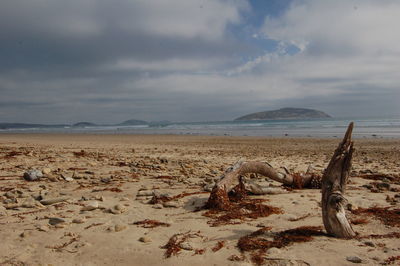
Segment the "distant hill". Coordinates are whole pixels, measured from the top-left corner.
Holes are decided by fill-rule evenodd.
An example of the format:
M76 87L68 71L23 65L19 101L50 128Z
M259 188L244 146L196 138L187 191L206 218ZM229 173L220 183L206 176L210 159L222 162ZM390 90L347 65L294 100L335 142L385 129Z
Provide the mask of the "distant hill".
M235 119L235 121L256 120L268 120L289 119L301 119L324 118L330 118L331 116L321 111L311 109L299 108L281 108L283 109L269 111L259 112L246 115Z
M0 123L0 129L20 129L39 128L60 128L68 126L69 125L63 124L48 125L44 124L37 124L19 123Z
M145 125L149 124L147 122L142 120L131 119L126 121L125 121L119 124L116 125L121 126L125 126L140 125Z
M72 125L74 127L92 127L97 126L96 124L89 122L79 122Z

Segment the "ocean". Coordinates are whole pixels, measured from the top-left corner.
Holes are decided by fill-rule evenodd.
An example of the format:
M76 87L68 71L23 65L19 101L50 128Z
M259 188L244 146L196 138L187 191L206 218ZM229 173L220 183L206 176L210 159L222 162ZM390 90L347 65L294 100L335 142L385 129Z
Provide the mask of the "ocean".
M164 124L158 124L131 126L109 126L75 127L28 128L20 129L0 129L0 133L83 133L106 134L156 134L191 135L226 136L249 136L272 137L312 137L333 138L342 137L348 124L352 121L356 124L353 133L353 137L358 138L400 138L400 117L395 118L376 118L350 119L346 118L324 119L292 120L229 121L209 122L187 122Z

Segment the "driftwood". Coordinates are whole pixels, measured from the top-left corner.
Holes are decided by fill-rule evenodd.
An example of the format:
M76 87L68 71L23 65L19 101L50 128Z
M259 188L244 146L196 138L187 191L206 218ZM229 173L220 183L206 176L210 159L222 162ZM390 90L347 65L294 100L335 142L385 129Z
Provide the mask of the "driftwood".
M345 207L347 200L343 197L351 166L351 161L354 150L352 141L351 140L351 136L353 128L353 123L350 123L343 140L334 153L329 164L324 173L322 179L322 210L323 222L327 233L333 236L341 238L352 238L355 234L345 214Z
M318 187L320 182L320 178L309 171L311 168L304 174L291 174L285 169L282 171L278 171L271 166L270 164L256 161L245 162L245 161L241 159L232 166L226 170L214 187L208 200L206 207L225 210L229 204L227 193L229 193L239 181L241 176L249 173L253 173L262 175L276 181L295 188L312 187ZM275 194L280 192L278 191L268 191L262 192L263 189L257 188L253 185L249 185L251 186L254 194Z
M347 202L343 195L351 166L351 162L353 151L353 143L351 140L351 136L353 128L353 123L350 123L343 140L339 145L323 175L321 185L321 180L318 176L311 173L310 169L304 174L292 174L287 171L276 171L270 164L256 161L246 162L243 159L238 161L223 174L212 190L205 208L224 210L228 210L230 205L228 194L235 186L238 182L242 183L241 176L249 173L253 173L262 175L276 181L295 188L322 188L322 210L323 222L327 233L333 236L341 238L349 238L354 236L355 234L345 215L345 211L344 207ZM261 192L256 194L263 194L261 189L250 185L255 192Z

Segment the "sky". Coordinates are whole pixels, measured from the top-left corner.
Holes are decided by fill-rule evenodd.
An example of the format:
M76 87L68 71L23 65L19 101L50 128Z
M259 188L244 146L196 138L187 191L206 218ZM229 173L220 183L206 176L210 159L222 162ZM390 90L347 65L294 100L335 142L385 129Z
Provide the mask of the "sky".
M138 0L0 0L0 122L51 123L71 123L89 121L97 123L117 123L128 119L184 121L215 121L230 120L249 113L288 107L311 108L321 110L336 117L400 116L400 35L397 27L400 23L400 0Z

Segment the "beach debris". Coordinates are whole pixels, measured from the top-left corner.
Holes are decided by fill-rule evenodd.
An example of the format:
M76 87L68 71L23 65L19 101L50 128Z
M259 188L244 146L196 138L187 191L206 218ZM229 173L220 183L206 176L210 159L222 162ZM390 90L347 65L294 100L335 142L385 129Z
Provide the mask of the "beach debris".
M400 255L396 256L392 256L384 260L385 261L381 264L385 265L388 265L395 264L396 261L400 260Z
M223 241L218 241L215 246L211 249L213 252L217 252L218 251L225 246L225 241L221 240Z
M72 223L81 224L86 222L86 219L84 218L74 218L72 221Z
M314 236L326 236L326 234L322 231L322 227L314 226L303 226L296 228L282 231L278 232L270 232L271 227L265 227L258 230L248 235L241 237L238 242L237 246L241 252L251 252L251 261L258 265L262 265L266 259L265 255L268 250L272 248L280 248L288 246L294 243L307 242L312 241Z
M219 204L216 206L210 206L208 201L204 207L204 208L209 210L202 215L213 219L207 223L212 227L216 226L232 224L239 224L249 219L256 219L260 217L265 217L269 216L273 214L279 214L284 212L279 208L278 208L263 204L267 200L261 199L255 199L249 198L242 182L239 183L227 196L226 200L224 202L223 209Z
M346 260L351 262L354 263L361 263L362 261L362 259L357 256L348 256L347 255Z
M126 212L127 208L126 210L126 207L121 204L117 204L115 205L111 208L110 209L109 211L114 214L121 214L125 212Z
M140 226L144 228L153 228L161 226L164 227L169 227L170 225L170 224L162 222L155 220L146 219L144 220L135 222L132 224Z
M203 238L205 237L200 234L200 231L194 233L190 231L187 231L189 232L175 234L170 238L167 244L160 248L166 249L165 254L164 253L165 258L169 258L174 255L175 256L177 256L183 248L183 247L188 248L185 250L193 250L193 247L186 244L182 244L184 243L190 238ZM196 255L196 250L195 253Z
M27 181L34 181L38 180L43 177L43 173L39 170L35 169L30 169L23 174L23 178Z
M394 227L400 227L400 209L390 209L390 207L372 207L370 208L359 208L355 210L352 211L352 213L357 215L361 214L365 214L370 216L372 215L381 221L386 225Z

